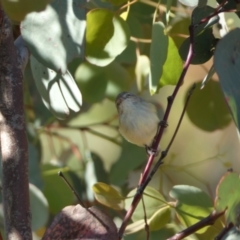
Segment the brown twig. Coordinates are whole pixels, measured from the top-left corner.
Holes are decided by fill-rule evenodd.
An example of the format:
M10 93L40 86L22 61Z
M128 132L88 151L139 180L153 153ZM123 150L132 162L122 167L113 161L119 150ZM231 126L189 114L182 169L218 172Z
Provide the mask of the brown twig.
M215 211L210 214L210 215L205 218L201 220L195 224L187 228L171 237L166 240L178 240L183 239L188 236L203 228L204 227L211 225L213 225L218 218L222 216L225 212L225 210L221 212L217 212Z
M71 185L67 179L65 178L64 174L60 171L59 170L58 174L63 180L70 189L74 195L75 195L78 200L80 205L85 208L87 207L85 205L78 194L75 190Z

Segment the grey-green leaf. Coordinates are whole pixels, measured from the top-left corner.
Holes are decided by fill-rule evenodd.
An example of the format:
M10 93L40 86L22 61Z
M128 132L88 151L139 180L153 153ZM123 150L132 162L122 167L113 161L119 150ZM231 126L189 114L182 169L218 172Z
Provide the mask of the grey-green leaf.
M86 10L82 7L85 3L85 0L54 0L43 12L33 12L27 15L21 25L21 30L23 38L32 53L41 63L49 68L54 70L57 72L65 73L67 70L67 63L76 57L84 57L84 40L86 25Z
M70 113L69 109L63 97L62 92L59 86L59 79L61 76L61 74L58 74L54 71L44 66L37 60L32 56L31 59L31 66L34 79L38 90L45 105L57 118L61 119L65 119Z
M150 54L151 70L149 80L149 89L151 94L155 94L158 89L159 81L163 73L163 66L167 58L168 42L168 38L165 34L164 31L164 27L163 23L159 22L155 22L153 25L152 32L152 41L150 50Z
M230 107L235 121L239 130L240 122L240 75L240 38L239 40L240 33L240 29L238 28L233 30L226 35L221 39L217 45L214 56L214 67L219 77L220 83L226 99Z

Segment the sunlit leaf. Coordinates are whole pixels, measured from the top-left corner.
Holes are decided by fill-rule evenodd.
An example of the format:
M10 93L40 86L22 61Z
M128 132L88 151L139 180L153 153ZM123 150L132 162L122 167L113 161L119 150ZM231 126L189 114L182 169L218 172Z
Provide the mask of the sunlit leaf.
M146 217L149 218L153 217L153 216L158 210L161 212L161 209L165 208L167 205L166 201L164 197L160 192L155 189L151 187L147 187L144 191L144 196L143 194L145 208L147 209L146 213ZM140 220L144 218L144 210L142 205L140 202L137 207L132 216L132 221L136 221ZM131 205L133 198L136 193L136 189L134 189L128 193L127 198L125 201L125 209L129 209ZM154 226L154 222L152 222L153 226L151 227L155 228L157 226ZM164 210L162 210L163 216L166 212L164 214ZM160 214L159 212L160 216L161 218L161 213Z
M144 87L145 84L148 76L150 72L150 61L148 57L144 55L141 55L137 56L137 61L135 69L136 79L136 81L138 89L139 92L143 91Z
M170 221L171 217L171 211L169 206L165 206L156 211L156 213L149 219L148 223L151 231L155 231L160 229L162 228Z
M172 27L169 32L169 34L174 41L177 47L179 48L183 42L189 35L189 26L191 23L190 19L188 18L184 18L179 21L176 22Z
M104 183L99 182L95 184L92 187L93 190L97 201L104 205L114 209L119 210L123 209L124 205L124 199L118 191L114 188Z
M126 90L129 86L131 81L130 77L128 73L119 63L113 62L106 66L105 68L93 65L87 62L83 62L85 63L80 64L75 73L75 78L78 85L82 92L84 101L92 103L98 102L104 99L106 96L114 100L118 93Z
M177 200L176 211L178 215L180 221L188 227L196 223L210 214L213 209L213 205L212 201L208 195L200 189L192 186L182 185L175 185L169 193L171 197ZM207 230L206 226L205 228L199 230L198 233L202 233L206 231Z
M35 82L44 104L57 118L61 119L65 119L70 113L70 109L74 111L79 111L82 104L82 96L79 90L77 85L71 75L68 71L64 74L58 73L44 66L39 62L32 56L31 59L31 66L33 75Z
M168 36L168 41L167 58L163 66L163 71L162 75L160 79L159 86L162 87L168 85L176 85L177 82L181 74L183 66L183 64L178 52L178 50L173 40L169 37Z
M128 27L125 21L121 17L114 15L114 13L106 9L95 9L90 11L87 15L87 27L88 25L86 36L86 59L91 63L100 66L105 66L112 62L123 50L127 47L130 36Z
M240 193L238 190L240 186L240 181L239 174L232 172L228 172L223 176L219 182L216 192L215 206L216 210L220 211L224 211L226 208L226 215L227 221L228 223L232 222L233 224L239 228L240 224Z
M84 8L78 7L85 4L85 0L67 0L69 1L61 0L53 0L50 5L48 5L45 11L29 13L21 24L21 32L24 40L34 56L45 66L58 72L65 73L67 70L67 64L75 57L84 57L84 42L86 23L86 13Z

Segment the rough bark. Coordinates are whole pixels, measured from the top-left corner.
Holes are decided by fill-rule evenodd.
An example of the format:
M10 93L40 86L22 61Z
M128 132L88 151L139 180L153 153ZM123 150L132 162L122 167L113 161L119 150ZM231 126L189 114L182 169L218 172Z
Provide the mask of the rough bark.
M0 149L2 164L2 189L5 223L5 231L7 239L12 239L16 240L21 239L25 240L32 239L31 226L31 217L29 199L28 172L28 146L27 141L25 120L23 106L23 77L21 60L15 46L10 22L3 10L0 3L0 142L1 144Z

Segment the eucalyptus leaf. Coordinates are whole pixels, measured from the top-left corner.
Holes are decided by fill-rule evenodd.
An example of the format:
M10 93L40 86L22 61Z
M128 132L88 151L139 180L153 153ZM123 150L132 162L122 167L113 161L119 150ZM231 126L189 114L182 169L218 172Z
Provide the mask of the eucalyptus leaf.
M128 27L125 21L120 17L114 14L113 12L106 9L95 9L88 12L87 17L87 24L88 26L86 36L86 59L91 63L98 66L105 66L111 63L127 46L129 41L130 35Z
M236 90L240 88L240 56L239 52L240 50L239 41L240 29L238 28L231 31L221 39L217 45L214 55L214 67L219 77L221 87L225 96L227 102L232 112L233 117L239 130L240 124L240 96L239 91Z
M227 210L226 211L226 215L227 223L233 223L236 227L240 228L240 220L239 216L240 208L240 194L238 190L240 186L239 174L232 172L227 172L221 179L217 187L216 194L215 206L216 210L221 211Z
M53 0L44 11L38 12L33 12L27 15L23 22L21 24L21 30L22 36L26 44L35 58L45 66L58 72L65 73L67 70L67 64L75 57L84 57L84 49L85 45L84 42L86 26L86 16L85 9L78 6L85 5L85 0Z
M156 22L153 24L152 31L152 40L150 52L150 59L151 65L150 69L151 69L149 80L149 90L151 94L153 94L157 92L159 84L159 81L163 73L163 66L167 58L168 42L168 38L164 32L165 27L164 26L162 22Z

